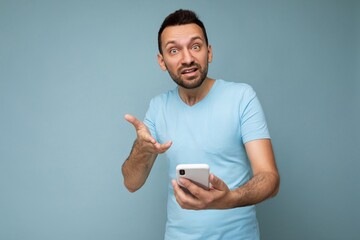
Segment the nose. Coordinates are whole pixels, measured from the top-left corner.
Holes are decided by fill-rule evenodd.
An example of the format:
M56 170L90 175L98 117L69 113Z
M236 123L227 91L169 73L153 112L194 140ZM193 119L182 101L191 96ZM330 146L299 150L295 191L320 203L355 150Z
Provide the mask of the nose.
M194 61L193 55L191 53L188 49L184 49L186 50L183 50L182 60L182 64L187 65L191 65Z

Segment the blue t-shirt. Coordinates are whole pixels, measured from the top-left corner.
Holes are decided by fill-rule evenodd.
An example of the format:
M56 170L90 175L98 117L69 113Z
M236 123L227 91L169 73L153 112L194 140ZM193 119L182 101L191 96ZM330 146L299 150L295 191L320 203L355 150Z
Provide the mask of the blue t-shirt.
M228 82L223 80L216 80L206 97L193 106L186 105L181 99L177 88L162 94L152 99L144 121L151 133L159 143L163 143L169 140L174 142L166 153L169 163L169 179L175 179L177 165L188 163L207 163L210 167L210 171L223 180L230 189L235 189L247 182L251 178L252 170L243 144L256 139L270 138L264 114L255 92L248 84ZM165 240L184 239L188 240L195 239L227 239L231 240L242 239L259 239L258 223L256 217L255 206L242 207L226 210L202 210L198 211L182 209L176 201L171 184L169 180L168 191L167 218Z

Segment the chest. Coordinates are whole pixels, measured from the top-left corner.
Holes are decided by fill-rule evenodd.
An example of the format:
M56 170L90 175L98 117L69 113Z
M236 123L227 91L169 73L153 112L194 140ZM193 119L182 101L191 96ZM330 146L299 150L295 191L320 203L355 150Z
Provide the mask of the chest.
M156 129L156 133L160 142L165 142L169 140L173 141L172 151L179 152L189 149L211 153L219 153L232 151L242 146L240 120L237 106L231 105L224 106L218 104L214 104L205 108L185 108L177 109L169 107L163 109L159 115L155 125Z

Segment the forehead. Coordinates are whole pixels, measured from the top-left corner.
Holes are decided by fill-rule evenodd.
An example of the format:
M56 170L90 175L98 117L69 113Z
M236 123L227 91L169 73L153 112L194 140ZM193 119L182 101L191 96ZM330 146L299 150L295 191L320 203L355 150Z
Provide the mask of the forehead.
M201 28L196 24L186 24L184 25L179 25L166 27L162 33L161 37L162 45L163 46L164 46L169 42L179 42L188 41L194 38L194 37L199 38L205 41L204 33L203 32Z

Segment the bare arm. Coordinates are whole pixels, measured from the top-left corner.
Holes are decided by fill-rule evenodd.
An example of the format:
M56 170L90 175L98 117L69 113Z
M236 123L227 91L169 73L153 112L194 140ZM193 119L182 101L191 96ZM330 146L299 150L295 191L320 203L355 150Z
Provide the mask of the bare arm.
M135 128L137 136L130 154L122 166L122 171L124 179L124 184L130 192L134 192L141 188L145 182L151 170L156 158L158 154L162 153L169 149L172 143L171 141L164 144L158 143L151 135L148 129L145 124L134 117L130 115L125 115L125 119L132 124Z
M179 187L176 181L172 181L175 196L180 206L186 209L224 209L251 205L256 204L270 197L275 196L278 191L279 187L280 178L276 167L275 160L270 140L265 139L263 140L257 140L246 143L245 146L251 165L253 172L253 177L245 184L234 190L230 190L226 184L219 178L211 174L210 178L213 188L209 191L204 190L186 179L181 179L183 184L193 195L187 194Z
M246 151L250 161L253 172L253 177L244 185L233 191L235 202L235 206L243 206L256 204L267 199L276 195L279 189L280 179L276 165L271 143L270 140L265 139L263 140L257 140L249 142L245 144Z

